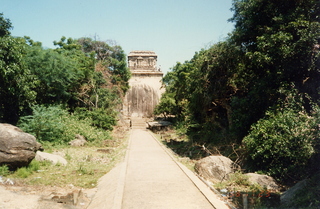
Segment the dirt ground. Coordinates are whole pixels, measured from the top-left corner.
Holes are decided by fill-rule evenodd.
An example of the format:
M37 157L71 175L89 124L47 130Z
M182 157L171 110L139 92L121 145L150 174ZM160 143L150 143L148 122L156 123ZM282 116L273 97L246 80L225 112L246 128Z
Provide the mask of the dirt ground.
M71 184L66 186L66 187L46 186L45 185L41 186L27 185L15 180L9 181L5 178L1 177L0 186L0 209L41 209L45 208L56 209L82 209L87 208L97 191L97 188L87 189L76 187ZM119 139L123 140L126 135L127 130L127 126L124 124L122 124L113 130L112 135L115 139Z
M92 198L96 192L96 188L92 189L80 189L76 188L71 185L67 188L62 188L47 186L28 186L4 185L0 185L0 209L38 209L42 208L63 209L81 209L86 208L89 204Z

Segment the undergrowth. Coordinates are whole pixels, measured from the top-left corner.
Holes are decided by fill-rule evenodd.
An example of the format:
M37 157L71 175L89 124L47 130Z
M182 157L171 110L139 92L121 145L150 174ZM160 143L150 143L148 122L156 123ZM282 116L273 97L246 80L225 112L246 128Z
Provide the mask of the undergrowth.
M194 171L194 166L197 161L205 157L213 155L223 155L229 157L236 163L242 161L244 157L241 153L241 147L233 144L215 146L212 144L204 144L196 143L188 138L181 130L177 132L173 129L168 131L163 131L159 132L158 139L162 141L163 143L177 154L177 159L192 171ZM248 199L250 203L250 208L277 208L280 204L280 193L273 193L260 185L251 183L248 177L239 171L230 175L229 180L213 184L214 188L219 191L223 191L222 196L230 200L238 208L243 208L242 196L243 194L248 195Z
M33 106L33 114L28 116L21 117L18 123L18 125L22 130L35 136L38 141L43 144L56 145L65 145L70 141L74 139L76 134L79 134L85 137L87 141L91 142L91 144L97 145L101 145L101 141L102 142L111 138L109 132L106 130L92 125L92 119L80 117L76 114L71 114L60 106Z
M26 167L20 168L13 172L9 173L6 177L27 185L39 185L65 187L69 185L84 188L92 188L96 186L99 178L109 172L124 156L124 149L126 145L126 139L120 146L113 148L110 153L99 152L97 151L98 147L91 146L81 147L67 147L55 149L55 148L52 149L53 153L64 157L69 163L65 166L59 163L54 165L48 161L39 162L34 160Z

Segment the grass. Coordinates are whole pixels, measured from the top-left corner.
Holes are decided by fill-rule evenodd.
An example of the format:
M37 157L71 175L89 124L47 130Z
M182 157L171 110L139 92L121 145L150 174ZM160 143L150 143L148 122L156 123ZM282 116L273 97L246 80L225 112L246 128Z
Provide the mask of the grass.
M7 165L4 165L0 166L0 176L6 176L10 174L10 173L9 169Z
M62 146L56 147L51 147L49 151L54 154L64 157L69 163L65 166L59 164L53 165L49 162L40 162L33 160L28 167L23 167L12 173L7 174L6 177L11 179L24 185L47 186L65 187L69 185L84 188L92 188L96 186L98 179L107 173L119 162L124 158L128 135L122 135L122 136L113 140L109 140L105 144L105 146L97 146L93 143L89 143L89 146L79 147ZM111 147L107 145L114 145L110 152L99 152L98 149L107 149ZM5 168L0 166L0 175L5 172Z

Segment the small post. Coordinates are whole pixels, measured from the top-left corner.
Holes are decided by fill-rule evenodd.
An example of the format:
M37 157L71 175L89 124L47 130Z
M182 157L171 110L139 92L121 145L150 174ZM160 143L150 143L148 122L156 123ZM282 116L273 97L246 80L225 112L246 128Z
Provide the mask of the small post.
M242 195L243 201L243 209L248 209L248 194L243 193L245 194Z

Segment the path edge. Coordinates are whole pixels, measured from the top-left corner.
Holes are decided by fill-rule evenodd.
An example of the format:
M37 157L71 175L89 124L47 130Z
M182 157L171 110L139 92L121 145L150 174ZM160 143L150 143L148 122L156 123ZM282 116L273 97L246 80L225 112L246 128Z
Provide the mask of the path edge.
M131 129L129 135L128 143L124 160L117 165L106 174L99 179L96 193L92 199L87 209L95 209L99 208L108 209L122 209L122 201L124 192L126 175L128 162L129 152L132 134L132 130Z
M224 201L220 200L220 199L217 194L215 194L207 184L194 173L189 169L181 163L177 161L176 157L170 151L170 150L155 137L153 132L149 131L148 131L153 138L162 148L170 157L179 167L187 176L198 189L204 196L214 208L219 209L230 209Z

